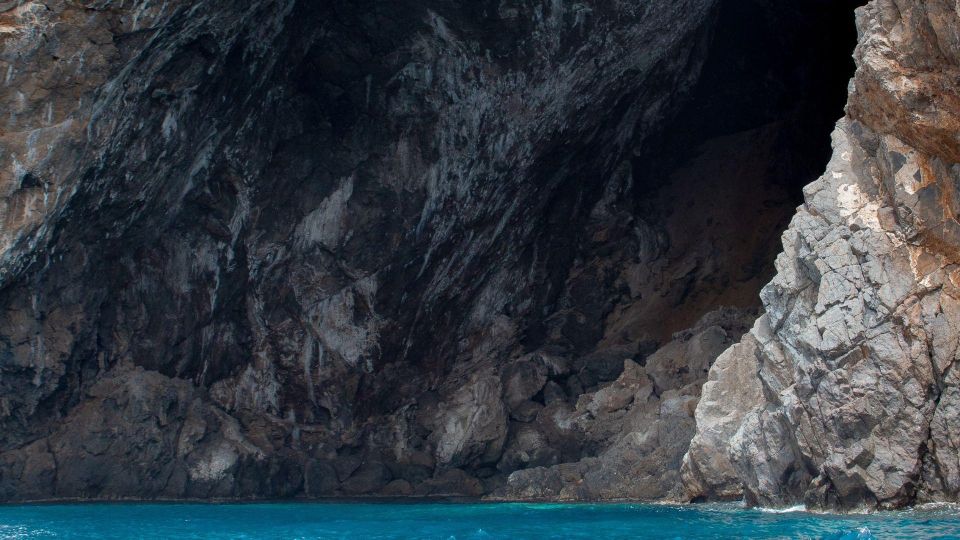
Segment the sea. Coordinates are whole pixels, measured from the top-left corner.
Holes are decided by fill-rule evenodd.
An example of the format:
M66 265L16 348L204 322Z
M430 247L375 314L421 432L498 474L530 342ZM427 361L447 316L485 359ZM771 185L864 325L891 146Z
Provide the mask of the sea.
M808 512L801 508L775 509L750 509L737 504L680 506L619 503L595 504L561 504L421 502L324 502L215 504L154 503L104 503L11 505L0 506L0 539L15 539L436 539L440 540L469 539L714 539L729 538L865 540L871 539L960 539L960 507L943 505L898 511L840 515Z

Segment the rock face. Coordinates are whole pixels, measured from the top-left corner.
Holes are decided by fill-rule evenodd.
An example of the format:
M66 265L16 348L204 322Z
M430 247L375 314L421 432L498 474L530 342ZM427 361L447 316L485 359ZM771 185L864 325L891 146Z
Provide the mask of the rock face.
M689 498L727 498L745 495L749 502L770 505L801 503L830 507L895 507L919 502L957 500L959 487L957 420L960 409L957 368L960 312L960 231L957 190L960 185L960 84L960 14L953 2L937 0L876 0L858 11L859 43L855 54L858 68L851 86L846 118L839 122L833 136L834 154L823 176L804 190L805 201L783 236L783 251L776 260L777 276L761 291L766 313L740 343L723 353L712 368L696 412L697 431L684 462L683 475Z
M462 495L534 499L670 499L747 497L755 502L843 506L955 499L959 490L956 357L957 204L958 14L946 1L878 0L860 12L859 69L826 176L811 185L780 246L776 240L830 154L825 136L841 112L848 67L843 21L855 2L832 0L661 0L570 3L535 0L419 0L336 2L281 0L162 2L31 0L0 3L0 218L0 500Z
M309 496L379 494L479 494L491 492L517 464L555 462L555 452L521 454L547 434L523 429L550 407L563 407L619 377L625 359L648 353L665 332L652 326L618 332L604 319L637 303L674 294L656 289L683 268L664 260L659 227L633 217L631 158L679 106L697 80L716 17L715 0L598 3L488 2L362 2L349 5L301 0L138 2L0 2L0 97L7 111L0 140L0 249L0 499ZM691 311L676 322L679 331L696 320Z

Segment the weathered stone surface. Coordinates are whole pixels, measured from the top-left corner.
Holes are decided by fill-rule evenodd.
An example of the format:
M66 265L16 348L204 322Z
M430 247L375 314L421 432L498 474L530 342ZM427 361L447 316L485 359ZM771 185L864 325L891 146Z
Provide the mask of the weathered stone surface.
M507 411L501 398L502 388L498 379L493 376L479 376L467 384L454 398L453 402L441 409L437 422L438 428L433 432L436 439L436 457L439 464L446 467L461 467L467 465L483 466L494 463L500 458L507 433Z
M546 364L538 358L524 358L505 367L502 375L504 388L503 393L503 398L508 408L512 411L516 410L522 403L527 402L539 392L547 382L548 369Z
M392 475L389 470L384 464L377 462L372 462L362 466L355 472L341 485L341 489L348 495L354 495L375 493L385 488L392 479Z
M587 449L587 456L574 462L557 463L559 456L544 435L544 423L520 424L498 468L509 474L504 485L493 497L576 500L608 499L673 500L681 498L680 465L695 430L694 412L708 368L720 353L744 332L752 313L732 310L721 310L705 316L693 329L677 334L674 339L646 358L644 367L627 358L620 376L616 380L578 398L575 409L548 416L549 406L539 416L555 423L554 429L571 431L578 445ZM680 366L694 366L689 373ZM650 375L651 371L658 373L657 381Z
M680 461L695 430L694 412L710 364L754 321L758 288L770 278L777 237L796 204L789 186L810 180L806 129L822 116L809 66L830 62L801 35L835 2L656 0L642 2L418 1L336 3L304 0L88 2L26 0L0 7L0 239L0 499L463 495L532 498L681 498ZM945 2L879 1L860 16L864 36L850 119L839 126L833 176L815 184L785 240L777 280L763 293L767 312L744 341L718 360L698 409L701 422L685 471L691 496L735 497L743 485L758 502L804 498L820 504L848 504L872 497L883 504L955 497L960 484L957 465L954 304L954 94L944 89L955 75L956 17ZM770 51L811 49L805 64L776 63L763 49L724 42L743 28L772 35Z
M5 114L0 139L0 483L1 499L312 496L393 493L481 495L503 481L498 469L516 417L533 427L565 414L580 393L616 379L623 362L656 333L650 328L625 336L608 331L607 314L634 304L673 268L665 262L643 279L627 276L662 253L638 254L660 233L632 217L631 161L696 83L715 19L717 0L552 4L538 2L363 2L352 4L290 0L163 2L74 2L51 0L0 5L0 98ZM568 430L552 421L541 435L560 457L582 457ZM575 375L587 385L570 397L557 389ZM551 405L541 393L549 378Z
M805 189L806 200L783 237L783 253L777 258L777 276L762 292L766 313L740 344L727 351L715 364L697 410L697 431L683 468L689 497L733 496L743 492L749 501L761 504L806 504L833 507L896 507L924 501L957 499L955 436L957 333L960 238L955 193L960 182L957 78L960 61L960 15L949 1L877 0L857 12L861 38L856 53L858 69L851 88L847 117L840 121L834 134L834 154L823 176Z
M719 356L709 373L709 379L702 386L702 396L697 407L697 419L709 418L709 421L702 421L696 434L691 442L685 462L687 468L685 480L688 490L696 497L712 499L739 498L742 494L740 478L732 463L729 453L730 441L740 428L745 412L763 402L762 388L756 376L757 370L756 354L757 342L753 333L747 333L742 340ZM756 324L764 324L764 316Z

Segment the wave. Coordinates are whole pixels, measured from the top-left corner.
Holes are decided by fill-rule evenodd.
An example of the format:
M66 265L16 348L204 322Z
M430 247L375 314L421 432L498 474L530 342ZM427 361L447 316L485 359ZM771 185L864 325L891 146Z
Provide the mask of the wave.
M789 513L802 512L809 512L805 505L795 505L790 507L770 508L761 507L757 509L761 512L777 514Z

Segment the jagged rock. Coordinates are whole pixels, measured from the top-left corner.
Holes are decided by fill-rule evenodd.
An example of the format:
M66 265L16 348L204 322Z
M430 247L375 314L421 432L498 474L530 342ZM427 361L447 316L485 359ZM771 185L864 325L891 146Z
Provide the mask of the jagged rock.
M704 316L692 330L678 334L675 339L647 358L647 365L657 369L662 387L655 393L655 385L646 368L631 360L624 360L619 378L596 391L581 395L575 410L559 416L560 421L574 431L577 442L591 453L574 461L558 464L542 463L542 455L554 461L564 456L545 453L548 441L542 436L543 423L520 424L499 465L501 470L510 473L504 486L492 494L496 498L510 499L519 498L577 500L624 498L647 500L680 499L683 491L679 470L695 431L694 412L707 371L718 355L743 331L744 321L751 318L751 313L724 309ZM678 368L682 361L699 368L690 372ZM551 405L540 413L540 418L551 418Z
M741 342L728 349L719 356L710 371L708 380L703 385L701 398L698 403L696 411L698 426L710 426L709 429L699 429L690 444L685 460L684 480L688 489L694 496L715 500L719 499L738 498L742 495L740 479L729 454L730 442L741 426L746 411L763 403L762 387L756 376L758 366L756 360L758 344L754 334L750 333L744 336ZM757 325L765 324L765 316L758 321Z
M380 491L382 495L393 497L406 496L411 496L414 492L414 487L406 480L398 479L390 482Z
M508 408L512 411L519 407L522 403L526 402L540 391L546 383L548 372L547 365L542 362L531 359L522 359L509 365L505 368L502 376L503 380L503 398Z
M851 87L847 117L840 121L834 134L834 154L823 176L805 189L806 200L783 237L783 252L777 259L778 276L761 292L767 313L744 339L715 363L697 410L698 432L685 459L684 473L689 497L744 494L752 503L780 505L800 502L825 507L897 507L921 501L956 500L956 449L952 417L956 413L955 366L960 334L957 330L960 239L954 192L960 179L960 147L956 77L960 60L960 14L946 1L876 0L857 12L861 38L856 53L858 69Z
M509 444L496 468L505 473L509 473L519 469L554 465L558 462L560 453L556 448L551 447L546 437L533 426L526 424L513 425L514 432Z
M341 488L345 493L352 495L370 494L375 493L386 487L388 483L392 480L392 475L389 470L383 463L374 462L364 464L346 480L342 483Z
M622 410L635 401L643 404L653 392L653 388L644 370L631 360L625 360L622 375L613 383L602 388L595 392L581 395L576 405L576 410L582 413L586 412L595 417L605 413L611 413Z
M693 335L684 336L671 342L646 359L645 371L654 382L659 392L674 387L678 384L686 385L704 380L712 362L728 345L730 340L726 332L720 326L711 326Z
M304 480L305 484L304 489L305 494L312 496L328 496L334 494L340 484L335 468L327 462L320 460L312 460L306 464L304 475Z
M544 387L543 392L545 405L550 405L553 403L566 401L567 397L566 393L560 385L553 381L548 381Z
M484 493L485 489L481 481L459 469L450 469L439 474L435 477L429 479L416 486L415 494L421 496L449 496L456 495L472 497L478 497Z
M638 249L656 232L630 218L632 156L680 106L698 79L718 0L657 1L644 6L476 2L331 3L296 0L95 3L50 0L0 5L0 98L5 114L0 146L0 498L249 497L374 493L397 472L417 490L427 468L431 478L454 466L469 477L500 462L510 414L534 424L546 377L557 386L570 380L574 358L607 357L604 315L615 305L635 304L660 274L625 295L621 264L642 265ZM574 453L569 432L544 418L544 436ZM482 494L480 481L451 481L442 489ZM507 371L510 365L533 366L532 378ZM609 346L633 354L633 336Z
M510 415L511 419L523 422L529 422L533 421L544 407L542 404L531 401L524 401L514 408Z
M438 464L447 467L458 467L474 463L481 465L494 463L500 458L507 433L507 411L500 397L502 392L499 379L491 375L481 376L477 377L455 395L452 402L442 409L437 423L440 427L436 432L436 457Z

